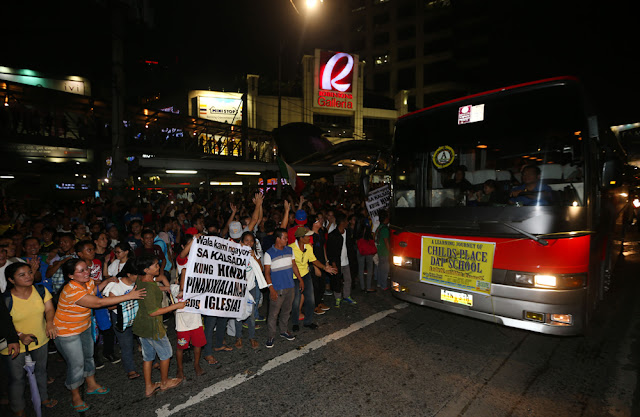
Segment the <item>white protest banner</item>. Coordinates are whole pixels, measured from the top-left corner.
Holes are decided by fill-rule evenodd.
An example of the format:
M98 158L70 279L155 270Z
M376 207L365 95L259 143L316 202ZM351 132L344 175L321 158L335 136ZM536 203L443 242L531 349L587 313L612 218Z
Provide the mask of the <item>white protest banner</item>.
M239 318L246 307L247 270L246 266L249 261L250 249L234 242L217 237L209 236L201 236L194 241L190 250L186 270L183 295L186 305L183 311L212 316L235 318Z
M367 209L374 223L379 223L378 215L378 211L389 208L390 200L390 187L388 184L384 186L376 189L369 192L367 201L366 203Z

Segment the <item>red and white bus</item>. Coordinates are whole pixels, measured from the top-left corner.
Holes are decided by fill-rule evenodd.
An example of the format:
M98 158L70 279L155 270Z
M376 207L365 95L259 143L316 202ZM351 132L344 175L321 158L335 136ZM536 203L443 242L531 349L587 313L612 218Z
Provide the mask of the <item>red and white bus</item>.
M398 298L422 305L505 325L548 334L569 335L582 333L610 284L611 272L620 252L628 192L620 181L626 154L613 134L599 127L578 80L570 77L559 77L499 89L446 102L403 116L397 121L392 150L393 161L391 219L393 263L391 269L392 289Z

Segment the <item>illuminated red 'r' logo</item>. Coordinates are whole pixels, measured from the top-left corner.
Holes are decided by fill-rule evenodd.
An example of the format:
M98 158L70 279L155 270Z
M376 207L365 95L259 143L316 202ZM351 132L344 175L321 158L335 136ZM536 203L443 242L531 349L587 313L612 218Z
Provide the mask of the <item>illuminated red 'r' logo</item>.
M349 90L351 86L351 82L345 83L338 83L346 78L352 73L354 65L354 61L352 56L346 53L341 52L334 55L328 60L322 72L321 83L321 90L336 90L342 92ZM347 63L340 72L334 78L332 75L334 69L339 61L344 58L347 58Z

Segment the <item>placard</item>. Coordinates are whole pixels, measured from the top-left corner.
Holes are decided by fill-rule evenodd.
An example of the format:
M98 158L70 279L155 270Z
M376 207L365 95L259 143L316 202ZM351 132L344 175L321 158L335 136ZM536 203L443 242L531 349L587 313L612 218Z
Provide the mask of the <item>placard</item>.
M193 242L190 250L186 269L183 295L186 305L183 311L211 316L235 318L239 318L246 307L247 297L247 265L249 261L250 249L235 242L212 236L201 236Z
M489 295L491 290L492 271L495 248L495 243L489 242L448 239L435 237L423 236L421 250L420 281L448 287Z
M374 224L379 222L378 213L382 210L388 210L390 203L391 192L390 191L390 187L388 184L384 186L369 192L366 204L368 212L372 219Z

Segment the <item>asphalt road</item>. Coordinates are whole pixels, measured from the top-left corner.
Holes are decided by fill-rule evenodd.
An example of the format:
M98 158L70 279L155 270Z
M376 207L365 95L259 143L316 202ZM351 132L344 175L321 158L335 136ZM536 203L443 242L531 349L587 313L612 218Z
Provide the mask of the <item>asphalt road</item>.
M204 365L207 375L195 377L191 363L185 364L187 380L177 388L145 400L143 379L128 381L119 363L97 371L97 380L111 389L111 394L86 398L91 408L85 415L162 416L245 416L250 415L343 416L627 416L640 415L637 388L638 368L638 337L640 333L640 307L636 295L640 289L638 242L631 242L625 249L626 256L617 268L614 288L608 295L586 335L578 337L553 337L518 330L401 302L387 292L372 294L355 293L356 306L343 306L316 317L319 330L303 329L292 342L278 338L273 349L264 348L266 329L256 331L262 346L255 351L249 347L217 354L219 365ZM49 371L57 379L50 387L50 395L61 402L52 410L46 410L44 415L57 416L75 415L69 404L69 395L63 385L65 365L50 354ZM175 375L175 363L173 359L169 376ZM8 408L2 407L0 414L8 416ZM154 371L154 378L159 380L159 371Z

